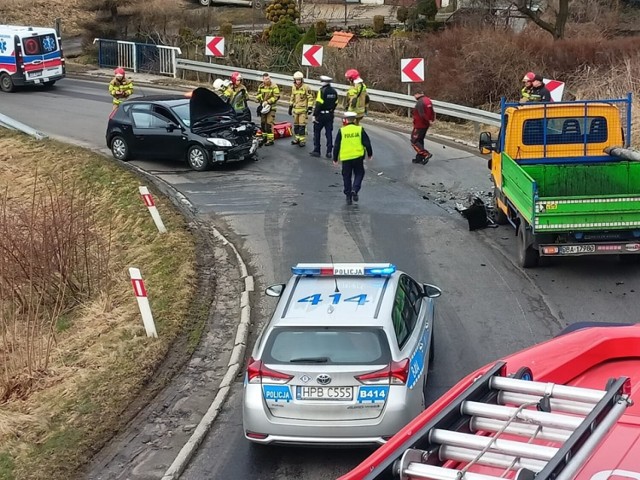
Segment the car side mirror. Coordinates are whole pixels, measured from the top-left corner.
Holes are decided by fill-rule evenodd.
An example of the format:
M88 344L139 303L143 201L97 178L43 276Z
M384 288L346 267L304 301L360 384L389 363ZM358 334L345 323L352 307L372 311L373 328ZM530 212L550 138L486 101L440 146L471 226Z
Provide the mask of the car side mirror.
M479 140L479 147L481 154L489 154L490 152L495 150L495 145L492 139L491 132L481 132Z
M442 292L442 290L438 287L434 285L428 284L424 283L426 284L423 284L423 288L424 296L430 298L436 298L441 296Z
M166 125L166 129L168 132L172 132L175 130L180 128L179 126L171 122L168 122Z
M285 288L285 284L276 284L268 286L265 290L265 294L268 296L273 297L280 297Z

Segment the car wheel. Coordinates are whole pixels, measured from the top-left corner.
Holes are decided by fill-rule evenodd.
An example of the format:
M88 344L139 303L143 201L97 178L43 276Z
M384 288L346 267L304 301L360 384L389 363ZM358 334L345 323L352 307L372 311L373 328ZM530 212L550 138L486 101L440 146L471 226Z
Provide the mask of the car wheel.
M4 73L0 74L0 89L4 92L13 92L15 87L11 78L7 73Z
M199 0L199 4L203 6L209 6L211 2L211 0Z
M198 171L202 171L206 170L209 166L209 156L207 151L202 147L198 145L194 145L188 150L187 157L188 162L190 167L194 170Z
M118 135L111 140L111 151L114 158L121 161L129 161L129 150L128 145L125 139L122 136Z

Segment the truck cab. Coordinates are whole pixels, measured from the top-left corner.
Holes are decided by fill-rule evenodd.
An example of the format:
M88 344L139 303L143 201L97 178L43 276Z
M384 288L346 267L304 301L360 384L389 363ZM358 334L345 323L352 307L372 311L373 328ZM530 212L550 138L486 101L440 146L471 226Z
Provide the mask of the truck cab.
M494 188L498 224L512 224L518 237L519 263L525 268L537 266L540 256L565 256L603 254L632 254L635 259L640 248L640 163L616 154L628 152L631 115L631 96L623 99L550 103L502 104L502 125L495 141L489 132L481 132L479 145L481 153L492 155L488 163Z

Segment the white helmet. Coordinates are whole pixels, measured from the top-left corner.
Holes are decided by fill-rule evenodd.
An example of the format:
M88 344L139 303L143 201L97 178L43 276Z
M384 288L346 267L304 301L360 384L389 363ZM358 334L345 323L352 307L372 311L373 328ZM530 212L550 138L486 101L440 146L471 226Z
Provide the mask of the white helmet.
M225 87L229 87L231 83L232 82L228 79L225 79L222 83L223 86Z
M268 114L270 112L271 108L271 104L267 103L265 104L263 104L261 112L262 115Z
M223 86L223 80L219 78L217 78L213 83L213 88L216 90L220 90Z
M301 81L304 77L304 76L302 72L298 71L296 71L293 75L293 79L296 80L300 79Z

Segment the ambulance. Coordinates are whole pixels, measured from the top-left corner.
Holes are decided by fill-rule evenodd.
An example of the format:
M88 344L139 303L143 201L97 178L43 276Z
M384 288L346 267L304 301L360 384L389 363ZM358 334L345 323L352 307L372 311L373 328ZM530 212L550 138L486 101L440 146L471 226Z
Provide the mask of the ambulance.
M16 87L28 85L42 85L49 88L65 76L65 62L62 51L59 37L55 29L25 26L5 25L0 25L0 90L11 93Z

